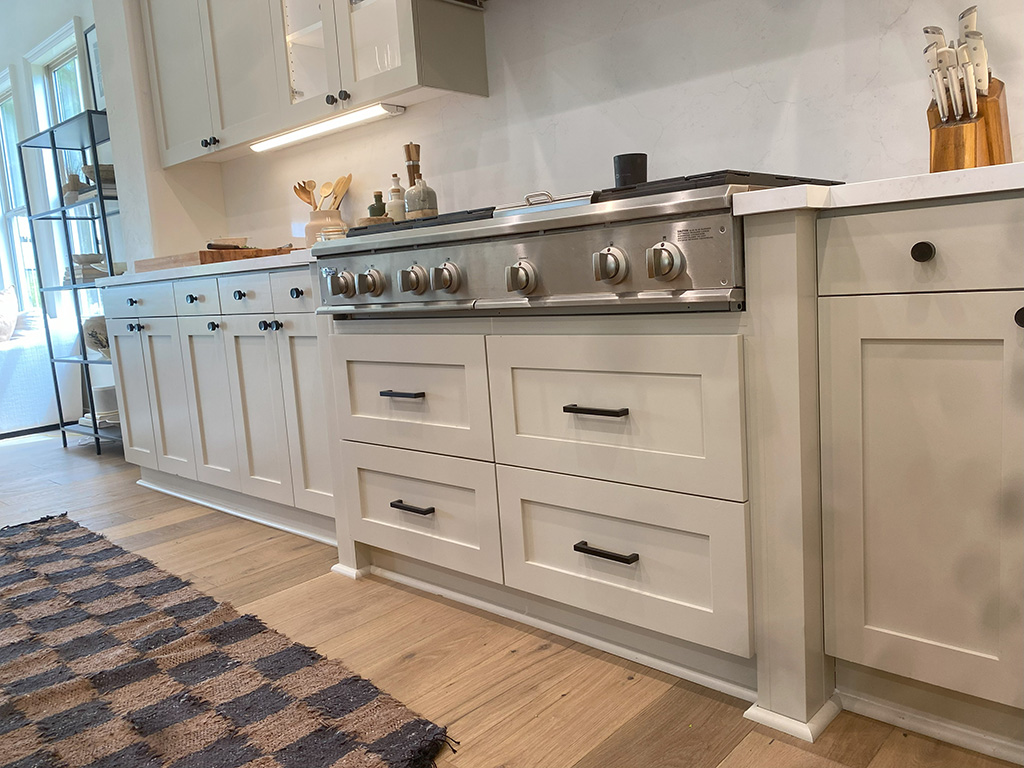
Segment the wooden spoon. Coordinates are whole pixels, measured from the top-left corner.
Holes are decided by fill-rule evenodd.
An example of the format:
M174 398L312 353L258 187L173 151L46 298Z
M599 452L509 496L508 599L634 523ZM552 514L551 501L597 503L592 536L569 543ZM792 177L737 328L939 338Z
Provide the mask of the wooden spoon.
M341 186L345 179L345 176L340 176L334 183L333 188L333 192L334 196L328 208L331 209L335 209L335 203L337 200L339 190Z
M340 184L335 186L334 195L334 199L331 206L336 210L338 209L350 186L352 181L352 175L350 172Z
M317 210L322 210L324 204L333 191L334 187L334 184L328 181L321 185L320 190L321 199Z
M315 198L316 184L314 180L306 180L302 183L308 192L310 199L310 203L315 210L317 208L317 204Z

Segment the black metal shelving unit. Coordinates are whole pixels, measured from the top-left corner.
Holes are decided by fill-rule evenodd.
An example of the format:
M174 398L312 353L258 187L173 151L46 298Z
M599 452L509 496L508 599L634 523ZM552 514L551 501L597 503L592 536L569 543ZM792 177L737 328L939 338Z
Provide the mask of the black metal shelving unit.
M63 445L67 447L67 434L83 435L93 438L97 453L101 453L101 440L121 441L120 429L98 426L90 369L94 365L111 365L110 359L88 358L83 325L81 291L97 289L93 282L77 282L71 228L78 222L89 222L93 237L104 257L108 275L114 275L109 218L119 212L116 195L110 190L105 190L99 171L98 147L111 140L106 111L87 110L19 143L23 185L31 234L42 313ZM76 365L82 367L92 427L80 425L77 421L65 422L57 372L57 365ZM41 222L59 222L64 246L64 260L70 282L46 287L40 257L36 227ZM57 187L56 196L58 207L33 213L26 159L28 150L40 151L49 155ZM56 298L48 307L48 297L71 295L77 325L79 354L75 356L55 356L50 328L50 310L59 306ZM78 189L78 200L66 202L62 181L61 152L79 152L83 165L90 164L96 168L96 185ZM48 189L44 192L49 206L53 202Z

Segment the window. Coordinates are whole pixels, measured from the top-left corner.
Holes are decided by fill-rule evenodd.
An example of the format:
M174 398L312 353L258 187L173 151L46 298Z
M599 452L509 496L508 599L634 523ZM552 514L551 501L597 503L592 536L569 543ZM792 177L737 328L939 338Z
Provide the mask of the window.
M3 255L2 273L4 284L14 284L22 309L39 306L38 281L31 243L29 225L26 213L21 167L21 160L17 146L18 137L12 92L0 92L0 217L2 225L0 233L0 251Z
M78 114L83 110L80 82L79 64L76 51L72 48L49 64L46 68L50 101L51 123L57 124Z

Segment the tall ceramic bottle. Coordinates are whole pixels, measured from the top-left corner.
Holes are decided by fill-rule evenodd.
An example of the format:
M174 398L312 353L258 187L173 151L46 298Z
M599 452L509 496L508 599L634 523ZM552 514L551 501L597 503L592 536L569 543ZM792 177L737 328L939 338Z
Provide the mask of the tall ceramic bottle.
M405 192L402 187L398 174L393 174L391 187L389 191L389 198L386 204L386 215L390 217L393 221L397 222L406 220L406 213Z
M414 185L406 193L406 214L408 219L424 218L438 215L437 199L435 191L426 185L421 174L417 174Z

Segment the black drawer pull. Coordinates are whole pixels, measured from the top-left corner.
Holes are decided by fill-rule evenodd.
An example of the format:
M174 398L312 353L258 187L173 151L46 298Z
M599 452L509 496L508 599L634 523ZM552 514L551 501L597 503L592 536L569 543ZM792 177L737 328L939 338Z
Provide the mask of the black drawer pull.
M208 330L212 332L217 330L220 327L219 324L213 321L209 321L207 325Z
M232 295L235 300L243 300L246 296L246 292L239 290L235 290Z
M261 320L258 324L258 330L265 332L270 330L270 324L265 320Z
M1024 306L1023 308L1018 309L1014 316L1015 323L1020 327L1024 329Z
M914 244L911 249L911 255L914 261L921 263L927 262L934 258L936 254L936 249L933 243L926 241L921 241Z
M188 304L193 304L198 301L198 297L193 294L187 294L185 297L185 302Z
M269 324L269 329L273 331L281 331L284 327L283 323L277 320L272 320Z
M290 288L289 294L292 299L298 299L304 295L304 291L301 289L296 287Z
M422 508L404 503L403 500L399 499L391 502L389 507L402 511L424 516L428 516L435 513L435 507L431 506L431 507Z
M563 405L563 412L573 414L589 415L605 417L620 418L627 416L629 413L629 408L609 409L586 407L580 406L576 404Z
M424 399L426 393L421 391L419 392L408 392L389 390L384 390L379 392L380 397L390 398L413 399Z
M138 300L134 298L127 298L126 302L127 306L135 306L138 304Z
M581 541L576 543L573 547L574 551L624 564L632 565L639 561L640 557L638 553L633 553L625 555L589 546L587 541Z

